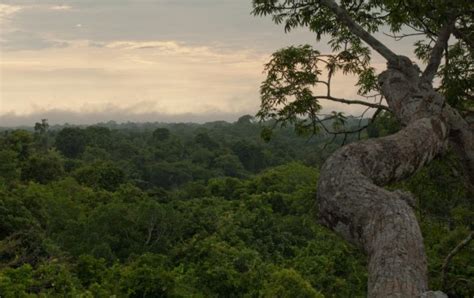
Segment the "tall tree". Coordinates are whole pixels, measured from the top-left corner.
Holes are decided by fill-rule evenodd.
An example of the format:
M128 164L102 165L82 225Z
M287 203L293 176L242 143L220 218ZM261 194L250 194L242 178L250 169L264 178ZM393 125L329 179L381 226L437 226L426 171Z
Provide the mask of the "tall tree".
M309 46L290 47L276 52L266 66L267 76L261 87L262 101L259 115L261 119L274 119L278 123L292 122L298 130L324 131L335 135L347 133L342 125L329 129L326 124L345 121L339 112L323 117L319 100L323 99L348 104L359 104L376 110L375 117L382 111L391 112L403 126L397 134L350 144L335 152L322 166L317 195L321 222L364 250L368 256L369 282L368 289L370 297L417 297L428 290L426 257L421 232L412 208L414 199L410 193L385 190L384 185L405 178L450 148L461 157L472 188L474 177L474 134L461 113L472 108L473 56L472 27L474 3L467 0L432 0L428 1L378 0L253 0L255 15L271 15L276 23L283 23L287 31L299 26L309 27L315 33L318 40L324 35L328 36L332 54L323 54ZM375 33L387 29L396 40L409 36L418 36L415 53L426 65L423 71L407 57L398 55L377 39ZM349 99L334 96L331 89L331 79L337 71L358 76L359 94L369 98L378 92L380 101ZM372 49L387 61L387 69L378 75L370 63ZM437 75L441 78L439 87L435 88L433 81ZM452 34L457 38L453 43L447 43Z
M69 158L75 158L82 154L85 149L86 143L86 136L84 130L76 127L66 127L60 131L56 137L56 141L55 145L58 150L65 156Z
M36 122L34 127L35 133L35 138L40 150L44 151L45 153L48 149L48 130L49 126L48 121L47 119L41 119L41 123L37 122Z

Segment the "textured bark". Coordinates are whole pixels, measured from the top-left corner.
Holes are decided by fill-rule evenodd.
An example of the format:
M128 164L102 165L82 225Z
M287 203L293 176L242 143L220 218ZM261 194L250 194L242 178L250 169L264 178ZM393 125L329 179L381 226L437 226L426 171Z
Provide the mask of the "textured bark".
M389 183L402 179L412 174L447 148L449 129L447 114L452 112L442 96L435 92L430 85L422 82L418 71L407 58L401 57L397 64L389 64L389 69L380 75L379 83L390 107L394 113L406 127L396 134L384 138L374 139L348 145L339 150L328 159L322 168L318 188L318 198L320 217L323 224L339 233L347 240L362 248L368 256L369 283L368 290L370 297L418 297L427 290L427 274L426 259L421 232L412 208L415 200L411 194L399 191L391 192L381 187Z
M379 186L395 180L402 179L427 163L445 147L446 129L440 120L424 118L415 122L393 136L347 145L328 159L321 171L318 189L318 198L321 222L339 233L347 240L359 246L367 253L369 260L369 297L416 297L427 290L426 260L421 232L411 206L415 201L409 193L387 191Z

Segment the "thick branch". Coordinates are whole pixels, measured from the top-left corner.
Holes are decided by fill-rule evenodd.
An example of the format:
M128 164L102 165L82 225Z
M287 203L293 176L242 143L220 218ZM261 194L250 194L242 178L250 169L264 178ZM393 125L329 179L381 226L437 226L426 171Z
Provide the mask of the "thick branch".
M438 36L436 43L431 52L429 61L427 66L422 76L422 80L431 83L437 71L442 59L444 49L454 27L454 21L449 22L439 31Z
M320 4L326 7L332 11L336 16L339 21L343 23L347 26L348 30L361 39L365 42L386 59L389 63L396 64L398 60L398 56L394 53L387 47L374 37L357 23L354 21L347 11L342 8L333 0L319 0Z

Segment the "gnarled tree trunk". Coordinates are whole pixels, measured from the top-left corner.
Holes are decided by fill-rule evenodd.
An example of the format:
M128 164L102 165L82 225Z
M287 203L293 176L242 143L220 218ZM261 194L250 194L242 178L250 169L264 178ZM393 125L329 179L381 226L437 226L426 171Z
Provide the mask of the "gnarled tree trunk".
M382 187L387 184L404 178L412 174L439 154L445 151L451 139L457 151L462 152L468 164L468 170L472 171L472 160L473 139L466 122L451 108L445 102L443 97L434 91L430 82L425 80L414 65L405 57L400 57L397 65L389 64L387 70L379 76L379 83L390 108L405 127L396 134L383 138L354 143L341 148L328 159L322 168L317 193L320 217L323 224L339 233L347 240L362 248L368 256L369 283L368 292L370 297L417 297L427 290L427 264L421 232L412 208L415 200L411 194L399 191L390 192Z

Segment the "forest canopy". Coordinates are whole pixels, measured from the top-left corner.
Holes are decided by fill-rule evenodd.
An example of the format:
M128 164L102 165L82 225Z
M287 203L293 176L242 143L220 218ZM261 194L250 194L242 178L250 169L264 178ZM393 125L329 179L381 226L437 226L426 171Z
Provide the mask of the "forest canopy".
M329 146L332 136L322 135L312 138L295 136L292 127L276 130L268 143L259 138L262 125L247 117L234 123L218 122L203 124L103 124L85 127L38 127L34 130L3 130L0 139L0 291L3 297L82 295L88 297L124 296L137 297L223 297L259 296L344 297L366 295L367 276L365 258L359 251L329 230L319 225L314 201L320 163L343 142L342 136ZM441 270L445 257L468 234L474 215L471 203L455 169L458 161L449 155L426 168L407 182L392 187L414 191L419 201L417 212L425 236L432 285L458 297L472 295L473 248L463 250L451 260L444 276ZM386 122L372 127L372 133L382 136L392 129ZM79 144L71 156L70 144Z

